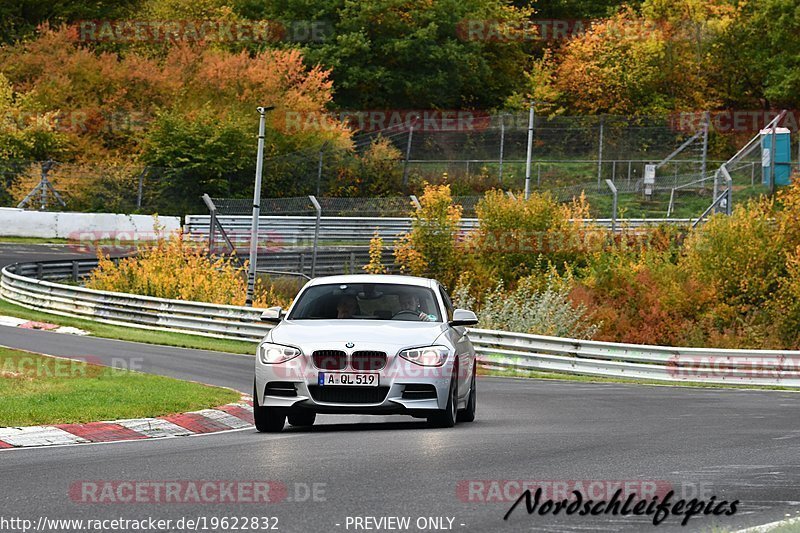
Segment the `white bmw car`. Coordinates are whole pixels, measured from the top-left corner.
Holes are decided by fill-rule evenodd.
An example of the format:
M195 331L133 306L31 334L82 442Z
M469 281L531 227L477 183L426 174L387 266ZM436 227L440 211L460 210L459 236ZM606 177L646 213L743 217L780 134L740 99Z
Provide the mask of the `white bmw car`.
M263 432L280 432L287 421L293 426L311 426L317 413L364 414L404 414L427 419L437 427L452 427L458 421L474 421L476 408L476 354L464 327L477 324L474 312L454 308L446 290L435 280L416 277L366 274L316 278L305 285L287 312L279 308L270 308L263 313L262 319L276 324L259 344L255 363L254 414L256 429Z

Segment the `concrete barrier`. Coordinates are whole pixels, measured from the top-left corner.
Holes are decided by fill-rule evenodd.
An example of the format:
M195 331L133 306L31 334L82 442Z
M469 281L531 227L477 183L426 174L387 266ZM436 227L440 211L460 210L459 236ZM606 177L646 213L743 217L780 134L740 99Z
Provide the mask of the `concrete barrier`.
M130 241L141 241L154 240L156 236L154 216L100 213L48 212L31 211L13 208L0 208L0 236L52 238L61 238L85 241L91 241L101 239L110 239ZM158 225L163 226L165 235L180 229L180 217L158 217Z

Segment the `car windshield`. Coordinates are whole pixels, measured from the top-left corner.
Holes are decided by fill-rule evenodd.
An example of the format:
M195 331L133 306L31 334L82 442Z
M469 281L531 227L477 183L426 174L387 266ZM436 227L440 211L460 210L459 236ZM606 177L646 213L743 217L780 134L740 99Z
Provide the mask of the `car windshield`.
M426 287L398 284L358 283L318 285L310 287L302 293L288 318L292 320L325 319L350 319L418 321L440 322L442 318L432 290Z

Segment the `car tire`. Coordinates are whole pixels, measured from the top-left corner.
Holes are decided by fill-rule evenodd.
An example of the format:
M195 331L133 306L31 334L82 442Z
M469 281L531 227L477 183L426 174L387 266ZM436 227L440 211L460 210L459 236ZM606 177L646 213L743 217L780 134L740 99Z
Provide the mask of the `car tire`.
M477 396L476 389L476 376L474 369L473 372L470 387L470 392L465 409L457 411L457 422L472 422L475 420Z
M286 421L286 415L274 408L258 406L258 397L254 385L253 404L253 410L254 424L258 432L275 433L282 431Z
M302 412L290 413L288 415L288 422L291 426L296 427L308 427L313 425L316 417L316 413L309 411L300 411Z
M454 372L454 376L451 380L449 391L449 397L445 410L439 410L434 414L428 417L428 421L432 426L440 428L451 428L456 424L457 418L457 381L456 372Z

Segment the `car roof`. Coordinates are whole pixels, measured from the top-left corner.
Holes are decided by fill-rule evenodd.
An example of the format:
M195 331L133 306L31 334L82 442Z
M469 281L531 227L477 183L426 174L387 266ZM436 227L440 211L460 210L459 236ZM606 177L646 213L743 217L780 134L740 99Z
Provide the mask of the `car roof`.
M372 283L399 284L401 285L420 286L431 288L435 286L437 282L432 279L412 276L375 274L354 274L350 275L338 275L313 278L306 286L331 284Z

